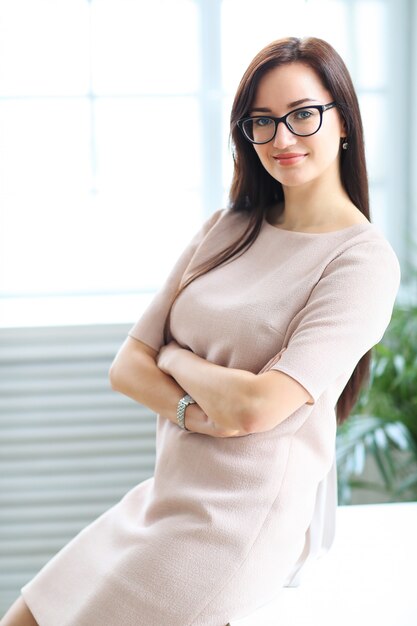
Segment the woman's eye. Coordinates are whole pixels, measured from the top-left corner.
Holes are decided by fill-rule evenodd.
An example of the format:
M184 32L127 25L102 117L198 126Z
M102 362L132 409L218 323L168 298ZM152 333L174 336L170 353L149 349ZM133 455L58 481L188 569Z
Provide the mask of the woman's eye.
M269 118L258 118L254 120L255 125L259 127L264 127L272 124L273 122L274 121Z
M313 111L309 110L305 109L307 110L303 110L296 112L295 117L298 120L305 120L310 118L314 113Z

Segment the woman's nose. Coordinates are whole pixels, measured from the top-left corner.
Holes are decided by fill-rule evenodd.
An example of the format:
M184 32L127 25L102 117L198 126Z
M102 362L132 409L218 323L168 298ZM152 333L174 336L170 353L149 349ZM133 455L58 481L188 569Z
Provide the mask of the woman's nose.
M283 122L279 122L276 133L273 142L273 146L279 149L282 149L288 146L294 145L297 141L297 137L291 132Z

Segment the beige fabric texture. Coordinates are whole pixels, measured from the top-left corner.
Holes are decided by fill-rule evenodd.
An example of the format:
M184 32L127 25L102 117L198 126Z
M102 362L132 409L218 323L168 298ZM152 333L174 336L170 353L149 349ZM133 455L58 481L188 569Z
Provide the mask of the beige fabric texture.
M229 620L242 618L275 597L283 586L297 581L305 566L332 543L336 502L335 460L335 404L360 357L381 339L390 319L401 276L395 252L375 225L364 223L331 233L309 234L280 230L265 221L254 244L238 258L203 275L186 288L172 307L171 334L179 343L212 362L257 373L269 369L281 370L300 382L314 398L314 405L304 405L271 431L234 438L214 438L184 431L160 415L157 419L157 452L154 476L133 488L121 501L86 528L45 566L21 591L41 626L224 626ZM247 216L223 209L212 216L184 251L160 292L128 334L158 350L162 344L164 321L181 277L237 237L247 226Z

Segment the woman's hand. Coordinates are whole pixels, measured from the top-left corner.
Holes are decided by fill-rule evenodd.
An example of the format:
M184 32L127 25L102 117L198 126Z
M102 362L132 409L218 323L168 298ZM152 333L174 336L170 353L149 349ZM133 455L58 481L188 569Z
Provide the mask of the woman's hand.
M185 423L187 429L193 432L219 438L245 436L249 433L233 429L226 428L218 425L208 417L201 407L197 404L191 404L186 408ZM179 355L179 351L186 352L186 349L181 347L177 342L171 341L170 343L162 347L156 358L156 362L159 368L166 374L171 375L175 380L175 360Z
M185 421L185 425L187 429L195 433L207 435L218 438L222 438L246 436L249 434L238 430L227 429L216 425L204 412L198 404L191 404L186 408Z
M159 368L162 371L167 374L172 375L172 369L173 361L179 350L183 350L179 344L175 341L171 341L170 343L162 347L159 352L156 358L156 362Z
M140 404L148 407L155 413L160 415L169 420L178 428L177 419L177 408L178 400L189 390L187 380L180 384L176 381L175 372L167 373L161 369L167 367L167 371L171 371L170 364L175 363L177 369L180 354L187 362L187 371L194 366L188 363L189 358L196 357L191 351L184 349L174 342L160 351L159 358L161 368L157 366L159 352L138 340L128 337L120 349L111 367L110 378L112 389L131 398ZM214 437L233 437L243 435L248 433L241 433L233 426L221 427L206 415L205 411L198 404L192 404L187 407L185 415L185 422L190 431ZM198 378L204 380L204 373Z

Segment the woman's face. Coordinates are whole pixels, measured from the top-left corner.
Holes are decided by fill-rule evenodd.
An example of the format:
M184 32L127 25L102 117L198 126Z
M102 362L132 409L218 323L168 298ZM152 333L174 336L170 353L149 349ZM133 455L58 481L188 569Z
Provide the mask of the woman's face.
M272 176L285 187L293 187L307 184L322 178L336 182L340 182L339 163L340 138L344 136L344 124L338 111L336 107L323 112L322 126L316 134L305 137L294 135L283 123L279 123L275 138L268 143L259 145L254 144L254 148L262 164L268 172ZM253 116L266 114L276 117L283 116L290 111L303 106L328 104L333 101L332 95L324 87L314 70L301 62L294 62L272 69L261 79L249 114Z

